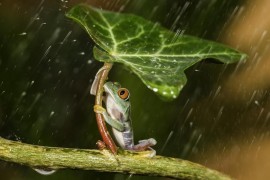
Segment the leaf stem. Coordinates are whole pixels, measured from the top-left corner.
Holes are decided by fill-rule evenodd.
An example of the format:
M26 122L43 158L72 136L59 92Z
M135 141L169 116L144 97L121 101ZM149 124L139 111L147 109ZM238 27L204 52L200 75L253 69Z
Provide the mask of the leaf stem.
M107 129L103 116L99 113L96 113L96 119L99 131L102 137L103 141L111 151L114 154L118 153L117 152L117 148ZM109 72L112 67L113 63L104 63L104 64L101 71L98 75L99 76L99 80L96 93L95 101L95 105L99 105L102 106L103 87L104 84L108 76Z
M72 169L91 170L106 172L116 172L148 175L169 177L178 179L195 180L230 180L231 178L219 172L191 162L184 160L173 158L158 156L151 158L144 157L146 152L138 152L120 151L117 155L113 155L107 150L93 150L49 147L32 145L0 138L0 159L6 161L17 163L35 168L61 169L68 168Z

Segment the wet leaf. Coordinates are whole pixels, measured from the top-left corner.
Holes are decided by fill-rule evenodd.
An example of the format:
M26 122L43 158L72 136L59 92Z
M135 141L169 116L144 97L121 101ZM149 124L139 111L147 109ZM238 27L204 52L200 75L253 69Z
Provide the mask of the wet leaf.
M218 60L223 63L233 63L246 58L245 55L237 51L223 45L194 37L172 32L155 23L149 21L140 17L130 14L125 14L101 10L85 5L78 5L71 9L66 15L82 25L97 45L94 49L94 54L96 59L103 62L119 62L130 68L147 86L159 95L168 100L176 98L187 81L184 70L201 60L207 58L213 58Z

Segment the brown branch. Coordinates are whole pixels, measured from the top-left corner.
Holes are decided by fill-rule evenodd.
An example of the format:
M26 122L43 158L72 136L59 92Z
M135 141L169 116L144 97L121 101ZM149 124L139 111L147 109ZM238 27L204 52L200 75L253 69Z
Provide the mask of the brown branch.
M99 113L96 113L96 119L99 131L102 137L103 141L111 151L114 154L118 153L117 152L117 148L107 129L103 116ZM102 71L98 74L99 78L99 80L96 93L95 104L96 105L102 106L102 100L103 90L103 86L108 76L108 74L113 64L111 63L104 63Z

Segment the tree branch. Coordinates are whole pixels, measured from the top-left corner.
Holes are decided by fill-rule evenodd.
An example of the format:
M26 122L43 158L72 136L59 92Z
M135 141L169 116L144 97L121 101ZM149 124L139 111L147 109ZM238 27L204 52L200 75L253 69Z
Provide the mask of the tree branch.
M216 171L188 161L178 159L159 156L156 156L152 158L148 158L147 156L149 152L134 152L122 151L116 155L114 155L107 150L90 150L80 149L62 148L39 146L26 144L19 142L4 139L0 137L0 159L6 161L17 163L28 166L38 168L61 169L66 168L88 170L93 170L107 172L118 172L135 174L139 174L170 177L174 178L192 180L207 180L205 179L214 180L229 180L231 178Z

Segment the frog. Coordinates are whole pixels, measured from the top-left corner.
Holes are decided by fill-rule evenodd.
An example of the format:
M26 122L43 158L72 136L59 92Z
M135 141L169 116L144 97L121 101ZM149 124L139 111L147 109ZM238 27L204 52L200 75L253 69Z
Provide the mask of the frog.
M146 139L144 140L140 140L138 144L134 144L134 137L132 123L130 115L131 106L130 99L130 93L128 89L121 87L120 83L108 81L109 82L105 82L103 87L105 94L103 97L103 101L105 105L106 109L101 106L97 105L94 106L94 111L103 115L105 121L112 127L112 131L118 145L123 149L133 151L142 151L149 150L152 152L150 156L152 157L156 155L156 151L150 147L156 145L157 141L153 138ZM97 74L95 79L90 90L90 94L96 95L97 83L99 79Z

